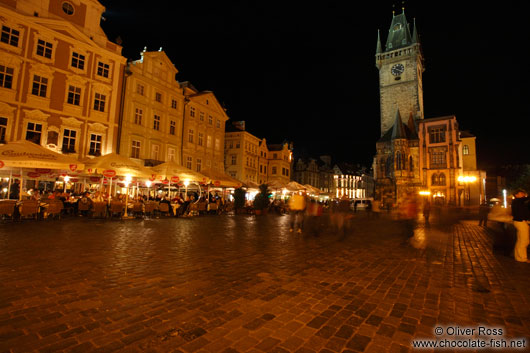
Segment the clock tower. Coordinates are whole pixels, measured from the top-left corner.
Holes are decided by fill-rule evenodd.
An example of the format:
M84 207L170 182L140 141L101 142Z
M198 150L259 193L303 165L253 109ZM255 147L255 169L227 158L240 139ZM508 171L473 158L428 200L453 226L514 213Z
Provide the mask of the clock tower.
M393 127L397 110L406 122L411 116L414 121L424 118L422 76L424 69L424 63L415 23L412 34L403 9L401 14L393 16L384 51L382 48L380 36L378 32L376 55L376 65L379 71L380 101L381 129L381 137Z

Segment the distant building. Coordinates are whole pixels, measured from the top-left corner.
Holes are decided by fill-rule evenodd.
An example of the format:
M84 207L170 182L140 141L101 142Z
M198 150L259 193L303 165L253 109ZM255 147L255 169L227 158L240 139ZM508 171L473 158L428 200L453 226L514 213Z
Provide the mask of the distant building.
M100 26L101 15L106 10L99 2L91 0L64 1L56 0L33 1L27 0L0 0L0 25L2 29L0 44L0 141L6 142L24 139L46 147L57 152L66 153L78 158L109 153L115 148L121 87L121 78L126 60L121 54L122 47L109 41Z
M294 165L294 179L301 184L307 184L319 188L325 194L332 198L340 198L344 196L350 199L363 198L369 198L373 197L373 193L374 185L372 176L361 166L352 164L342 163L331 165L331 156L321 156L318 160L313 158L304 159L299 157Z
M225 135L225 172L229 175L245 183L251 182L260 185L275 180L286 182L291 181L292 145L287 143L276 145L268 145L266 139L260 139L246 130L245 121L236 121L227 127Z

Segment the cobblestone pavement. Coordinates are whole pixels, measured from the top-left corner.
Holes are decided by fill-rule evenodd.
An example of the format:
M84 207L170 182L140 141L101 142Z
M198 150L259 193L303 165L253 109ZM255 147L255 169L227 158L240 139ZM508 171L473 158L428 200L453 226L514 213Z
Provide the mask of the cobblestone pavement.
M474 222L466 221L443 227L419 225L412 240L405 237L399 224L385 217L374 219L358 213L349 232L339 235L326 225L318 236L309 231L300 234L288 232L288 216L204 216L187 219L167 219L108 221L74 218L57 221L28 221L0 225L0 352L246 352L410 352L412 338L433 338L435 326L476 327L480 325L503 328L504 339L530 337L530 264L516 263L512 258L492 252L492 235Z

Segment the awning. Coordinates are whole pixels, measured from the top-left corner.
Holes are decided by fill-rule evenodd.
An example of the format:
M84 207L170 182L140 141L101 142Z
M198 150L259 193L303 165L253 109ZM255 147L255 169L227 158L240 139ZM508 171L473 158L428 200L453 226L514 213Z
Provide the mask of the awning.
M14 142L10 142L0 146L0 170L4 168L31 168L54 169L59 169L73 172L84 169L84 163L79 162L78 160L69 156L55 152L40 145L24 140Z
M242 182L232 177L227 175L221 171L214 170L210 168L211 169L201 170L201 173L205 175L210 179L212 184L217 187L238 188L244 184Z
M209 183L209 178L201 173L191 170L174 162L166 162L151 168L151 169L156 175L156 180L160 181L167 180L172 183L177 183L186 181L186 180L203 183Z
M110 153L102 156L84 160L85 168L85 172L88 174L100 174L110 178L117 176L127 176L143 178L153 178L153 172L148 168L143 166L131 159L114 153Z

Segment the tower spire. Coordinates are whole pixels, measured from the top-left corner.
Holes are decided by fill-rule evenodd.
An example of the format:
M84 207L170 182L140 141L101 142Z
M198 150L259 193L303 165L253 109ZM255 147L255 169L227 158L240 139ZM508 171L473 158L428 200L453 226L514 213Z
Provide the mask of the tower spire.
M377 54L378 54L382 53L382 49L380 37L380 32L378 28L377 40L376 53Z
M396 112L394 124L392 128L392 140L397 139L406 139L407 137L401 117L401 115L398 107L396 110Z
M415 19L414 17L413 22L413 28L412 43L419 43L419 40L417 30Z

